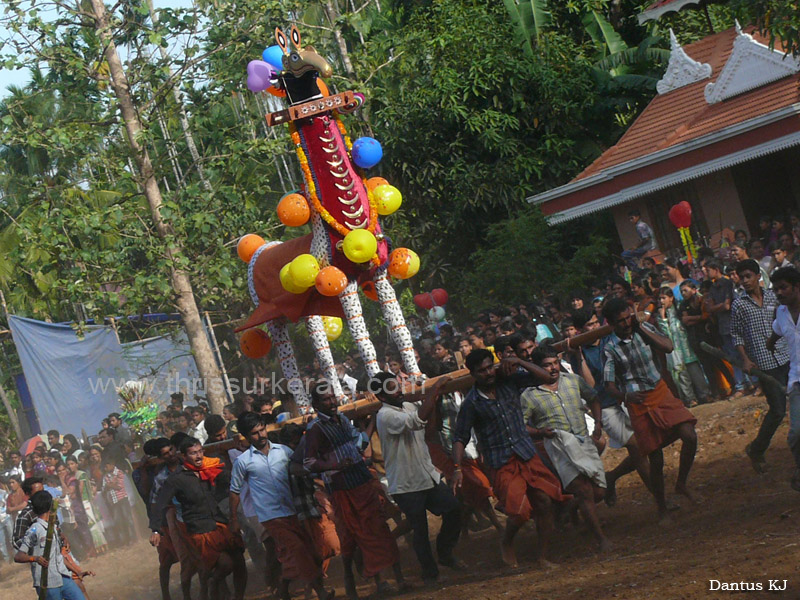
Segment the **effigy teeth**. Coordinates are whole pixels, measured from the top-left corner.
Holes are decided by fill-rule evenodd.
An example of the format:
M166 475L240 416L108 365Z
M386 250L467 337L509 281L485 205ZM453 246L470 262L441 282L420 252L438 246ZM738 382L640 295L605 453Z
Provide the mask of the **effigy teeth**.
M331 154L335 152L335 150L327 148L328 147L322 146L321 148L323 151L324 152L328 154Z
M319 140L320 140L325 143L330 143L334 141L334 138L332 137L328 138L321 136L319 136Z
M346 173L336 172L333 170L329 170L330 174L334 177L342 179L346 179L347 178L347 174ZM345 180L343 183L347 183Z
M345 199L341 197L337 197L340 203L341 203L348 206L352 206L359 199L355 198L349 199Z
M362 206L358 206L355 211L351 212L353 213L342 210L342 215L348 218L353 219L357 219L362 216L364 211Z
M361 229L365 228L367 224L366 220L360 223L357 222L354 224L346 220L345 220L344 224L351 229Z
M351 180L347 185L341 185L338 183L334 183L334 184L338 189L343 191L347 191L352 189L354 185L354 181Z
M344 160L336 155L334 155L330 158L334 159L331 161L326 161L329 166L334 167L340 167Z

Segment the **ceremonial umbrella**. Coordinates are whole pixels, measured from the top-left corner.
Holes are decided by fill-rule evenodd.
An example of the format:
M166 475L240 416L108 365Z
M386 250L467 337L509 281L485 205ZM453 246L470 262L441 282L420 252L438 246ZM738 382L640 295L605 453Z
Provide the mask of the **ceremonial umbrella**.
M20 450L20 455L25 456L30 453L34 450L37 444L42 443L48 444L40 435L35 435L27 440L21 445Z

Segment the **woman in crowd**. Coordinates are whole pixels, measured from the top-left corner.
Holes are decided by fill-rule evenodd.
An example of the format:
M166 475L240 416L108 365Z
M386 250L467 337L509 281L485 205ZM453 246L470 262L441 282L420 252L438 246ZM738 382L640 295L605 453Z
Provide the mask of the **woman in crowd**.
M96 553L102 553L106 551L107 547L107 542L105 537L103 524L98 510L94 503L94 491L92 483L87 473L79 468L80 467L78 459L73 455L67 458L66 465L72 475L78 483L81 501L87 517L88 527Z
M78 558L82 560L88 557L94 557L96 554L89 528L88 517L84 508L79 483L76 477L67 467L65 463L61 462L57 465L56 470L64 495L68 498L69 510L71 514L71 520L74 525L72 528L74 533L70 539L74 540Z

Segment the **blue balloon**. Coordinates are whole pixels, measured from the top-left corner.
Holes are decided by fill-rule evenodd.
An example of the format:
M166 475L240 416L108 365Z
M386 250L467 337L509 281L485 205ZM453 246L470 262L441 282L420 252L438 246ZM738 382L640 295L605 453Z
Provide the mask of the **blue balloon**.
M361 137L354 141L351 152L354 163L361 168L368 169L376 165L381 159L383 155L381 144L373 138L369 137Z
M275 67L279 72L283 70L282 58L284 54L282 49L276 44L265 49L262 54L263 61Z

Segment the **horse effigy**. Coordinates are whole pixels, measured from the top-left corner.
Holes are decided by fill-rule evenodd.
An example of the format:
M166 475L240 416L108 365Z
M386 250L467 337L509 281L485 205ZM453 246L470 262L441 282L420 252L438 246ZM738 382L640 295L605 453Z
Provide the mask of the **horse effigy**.
M300 33L293 25L288 36L276 28L277 45L266 48L261 59L248 64L248 87L255 92L266 92L286 99L287 109L266 115L268 126L288 125L304 178L304 187L283 197L276 208L280 221L288 227L298 227L310 222L313 233L286 241L266 241L254 233L242 237L237 248L240 258L248 264L248 289L256 308L239 331L244 331L240 341L244 354L252 358L264 357L275 344L284 376L290 383L289 389L301 407L309 402L299 380L299 372L286 325L290 322L304 321L321 367L341 402L347 400L337 377L329 344L341 331L344 318L370 377L381 369L363 317L359 291L377 300L408 374L417 379L422 377L415 358L412 341L389 277L402 280L417 274L420 258L408 248L393 248L382 227L380 217L394 213L403 202L400 192L381 177L367 178L364 172L382 159L382 147L368 136L351 141L340 115L354 112L364 101L363 95L349 91L331 95L322 78L332 75L331 65L311 46L302 47Z

